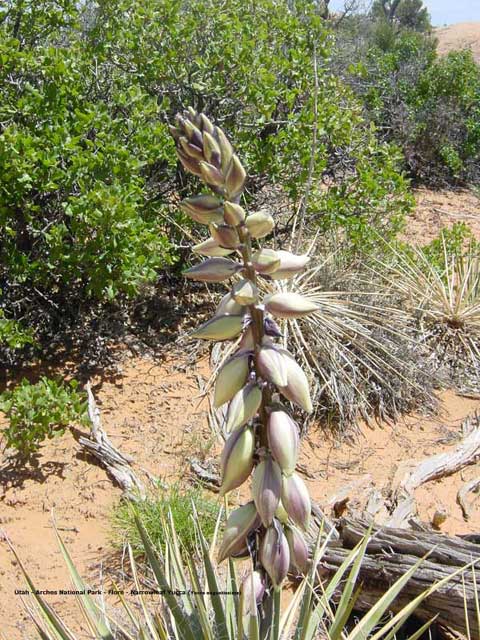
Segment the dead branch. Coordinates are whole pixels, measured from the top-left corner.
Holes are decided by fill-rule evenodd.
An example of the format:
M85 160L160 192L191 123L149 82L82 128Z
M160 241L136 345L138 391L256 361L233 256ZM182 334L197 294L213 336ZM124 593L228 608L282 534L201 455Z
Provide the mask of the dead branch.
M457 502L461 508L464 519L468 520L470 516L470 511L472 504L470 503L474 501L467 501L467 495L470 493L478 493L480 486L480 477L464 484L459 490L457 494Z
M86 387L88 399L88 413L91 424L90 437L80 436L78 440L79 444L91 455L98 460L100 464L120 487L128 498L134 500L143 499L145 496L145 490L143 485L131 467L132 458L116 449L109 439L101 424L100 416L100 412L92 392L90 382Z

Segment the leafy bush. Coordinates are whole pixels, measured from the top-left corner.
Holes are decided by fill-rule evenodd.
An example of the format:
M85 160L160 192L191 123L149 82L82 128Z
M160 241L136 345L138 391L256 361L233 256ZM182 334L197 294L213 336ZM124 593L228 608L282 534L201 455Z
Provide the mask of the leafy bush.
M121 502L114 509L112 519L114 534L113 538L115 546L123 546L126 542L131 546L135 557L145 554L145 550L135 520L136 516L140 518L152 544L158 549L163 549L167 541L168 523L171 517L175 523L176 535L183 551L189 554L193 553L196 547L195 532L192 526L192 505L194 505L198 516L198 522L208 540L213 537L216 522L219 512L217 503L206 497L201 488L197 487L182 488L179 484L174 484L165 489L160 488L151 493L143 500L139 502L134 510L128 502Z
M388 23L379 23L364 44L356 49L357 60L344 71L358 96L362 99L367 117L375 124L382 139L398 144L402 148L408 173L416 180L432 184L455 184L476 183L480 177L480 68L469 51L453 52L439 59L435 52L436 42L430 36L406 30L399 32ZM342 47L341 38L337 46Z
M174 162L166 121L186 104L194 104L220 123L236 143L252 172L246 197L251 201L261 186L281 181L288 196L298 200L307 185L325 179L326 189L311 190L307 215L322 228L345 227L347 239L358 248L369 243L370 226L380 225L384 234L394 234L405 211L411 206L404 179L398 173L398 153L387 144L378 144L352 93L328 67L333 39L313 0L295 2L264 0L254 3L233 0L219 7L216 0L182 1L123 0L119 3L95 2L36 3L31 0L9 0L1 6L0 42L0 277L6 317L24 318L27 326L35 325L40 343L49 341L94 305L136 296L145 283L155 281L159 271L178 259L178 224L186 221L171 206L191 180ZM317 144L312 156L313 129L317 130Z
M66 385L49 378L43 377L34 385L25 379L11 390L4 391L0 396L0 411L4 412L9 422L8 426L3 432L6 446L14 448L23 456L27 457L36 451L45 439L62 435L71 424L86 421L87 413L87 406L84 394L77 391L78 386L75 380Z

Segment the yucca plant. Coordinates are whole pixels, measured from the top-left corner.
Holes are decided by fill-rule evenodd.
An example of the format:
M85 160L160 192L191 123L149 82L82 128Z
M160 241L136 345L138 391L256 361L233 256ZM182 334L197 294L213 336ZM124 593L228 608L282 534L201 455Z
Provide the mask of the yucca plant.
M262 247L259 241L269 235L274 227L274 220L266 210L247 214L241 202L246 180L246 172L223 131L211 123L207 116L190 109L177 117L176 126L171 127L179 158L186 169L200 178L212 192L187 198L180 203L181 210L195 221L209 226L211 237L194 247L194 251L207 258L184 272L187 278L208 283L233 281L229 291L221 301L213 317L192 333L194 337L214 341L238 340L229 357L219 371L215 384L214 403L217 408L227 404L224 428L228 436L222 455L222 481L221 492L223 496L238 488L252 475L252 500L234 510L228 518L218 558L220 562L233 557L251 557L253 572L262 586L262 593L280 589L291 564L304 573L308 565L308 550L302 531L308 528L311 506L308 491L303 481L295 471L299 445L299 430L284 401L290 401L308 414L313 410L307 377L290 352L278 341L281 335L276 319L305 317L319 309L315 301L296 293L279 291L268 295L260 294L259 279L288 280L303 270L309 260L308 256Z
M456 571L446 579L433 585L395 614L389 614L389 608L422 561L411 568L361 617L357 612L354 626L347 626L362 586L358 584L358 575L370 537L366 536L347 556L336 572L324 584L316 571L330 538L321 531L315 545L309 570L299 583L289 603L280 608L280 590L272 609L271 599L258 606L259 596L264 593L265 585L259 572L252 570L239 580L237 564L230 559L221 576L213 561L215 540L209 547L200 528L192 504L192 527L196 535L196 553L184 553L172 517L164 519L165 543L162 549L155 549L139 517L136 522L149 567L141 573L134 557L133 550L128 546L130 569L128 587L134 597L123 597L122 585L113 584L111 588L120 594L120 606L113 612L107 609L103 601L90 595L88 585L82 580L58 532L57 538L71 577L84 627L81 632L74 632L37 591L35 585L15 551L11 548L26 579L30 595L24 602L41 640L153 640L395 640L400 629L423 600L463 570ZM418 640L431 624L427 621L407 639L402 635L402 640Z
M433 350L441 365L450 365L452 370L467 369L473 376L477 375L480 361L480 252L477 243L473 242L457 251L449 251L443 232L440 236L442 251L441 259L435 262L429 258L425 251L413 247L407 252L391 248L394 259L392 264L382 264L390 286L400 294L404 304L417 318L422 338Z

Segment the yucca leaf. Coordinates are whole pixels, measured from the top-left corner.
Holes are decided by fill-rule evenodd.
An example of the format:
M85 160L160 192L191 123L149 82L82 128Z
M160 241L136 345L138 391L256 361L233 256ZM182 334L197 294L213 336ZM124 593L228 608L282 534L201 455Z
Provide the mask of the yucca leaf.
M192 622L186 616L179 605L177 600L173 594L169 593L170 587L168 583L152 544L148 535L137 515L135 515L135 520L145 551L149 563L155 576L156 580L162 591L164 591L164 596L170 611L178 626L182 637L188 640L198 640L195 636L191 629Z
M355 588L361 565L363 561L368 542L371 534L371 527L363 539L346 582L342 590L342 594L336 610L335 617L329 630L329 634L332 640L336 640L340 636L347 621L353 606L354 601L352 594Z
M146 606L142 593L139 593L138 595L143 613L144 619L150 634L155 640L157 637L152 617ZM131 568L136 590L140 592L140 583L139 582L136 568L136 564L134 559L132 550L130 545L128 545L128 553L130 561ZM140 628L141 633L143 628Z
M77 596L79 600L81 607L92 633L95 633L96 637L102 640L115 640L109 628L100 615L100 611L94 600L87 594L87 588L70 556L54 523L54 530L62 554L70 574L73 583L76 590L85 592L81 595Z

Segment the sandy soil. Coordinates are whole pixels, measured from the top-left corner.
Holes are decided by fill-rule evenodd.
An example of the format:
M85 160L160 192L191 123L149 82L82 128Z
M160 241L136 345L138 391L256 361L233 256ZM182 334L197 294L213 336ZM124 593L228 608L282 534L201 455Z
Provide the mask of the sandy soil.
M445 54L452 50L455 50L467 48L471 49L477 62L480 62L480 22L465 22L447 26L442 28L435 29L435 35L438 39L438 50L440 54Z
M444 227L449 227L458 222L465 222L471 229L476 239L480 241L480 198L470 191L465 190L451 191L446 190L434 191L424 188L415 190L416 208L412 215L408 218L406 231L403 236L405 240L413 244L427 244L437 236L440 229Z
M0 458L0 532L7 534L40 589L70 589L71 584L51 526L52 509L61 533L82 574L94 589L105 583L111 561L110 515L121 494L102 469L83 456L74 437L68 433L44 445L34 467L19 471ZM199 401L199 392L209 375L208 361L205 356L192 366L170 358L161 363L145 358L133 357L124 363L114 378L92 379L93 389L102 413L103 425L112 441L120 450L133 456L138 469L146 470L168 483L188 478L188 461L191 456L217 458L218 445L214 444L207 418L207 400ZM348 507L354 509L373 486L385 496L397 471L411 462L454 447L460 438L462 421L480 407L480 401L458 396L449 390L441 394L441 412L435 417L409 416L394 425L369 427L364 425L355 441L334 442L319 428L312 428L304 439L300 463L309 469L306 478L312 497L329 512L333 499L346 484L355 486ZM417 192L418 210L409 222L407 238L416 242L427 242L437 234L440 227L461 220L467 220L480 240L480 217L478 200L469 193L430 192L422 190ZM455 498L461 484L478 476L480 467L476 464L449 478L430 483L417 491L420 518L428 522L439 507L448 513L441 530L450 534L480 531L480 500L476 503L468 523L464 520ZM7 545L0 541L0 635L10 640L22 640L35 637L20 596L14 591L24 587L20 569ZM74 598L53 595L46 597L69 621L75 630L81 626ZM115 598L106 596L109 606L116 606Z

